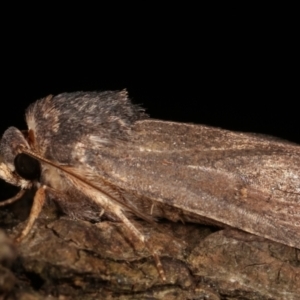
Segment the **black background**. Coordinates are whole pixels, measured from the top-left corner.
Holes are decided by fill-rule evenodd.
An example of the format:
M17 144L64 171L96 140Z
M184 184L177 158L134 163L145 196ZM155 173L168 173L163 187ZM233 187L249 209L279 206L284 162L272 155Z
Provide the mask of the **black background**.
M174 12L173 7L165 10L153 9L142 10L136 15L112 15L103 21L103 13L89 11L91 17L83 21L80 17L83 12L79 12L75 15L54 13L50 18L40 14L27 22L20 23L15 32L5 30L2 39L1 93L0 128L1 133L9 126L15 126L21 129L26 128L24 117L25 110L29 103L47 95L82 90L113 90L126 88L134 102L142 105L152 117L160 119L207 124L232 130L256 132L273 135L300 143L299 126L299 86L298 38L293 18L267 12L261 15L220 11L217 16L211 10L208 17L205 10L197 11L192 8L183 10L179 7Z

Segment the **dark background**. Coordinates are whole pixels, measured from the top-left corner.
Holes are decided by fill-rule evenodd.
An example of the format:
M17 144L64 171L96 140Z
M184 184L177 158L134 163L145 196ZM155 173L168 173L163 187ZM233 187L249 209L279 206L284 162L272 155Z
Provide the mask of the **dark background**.
M181 57L169 50L167 54L162 51L153 55L144 56L140 63L131 64L128 57L109 58L109 63L105 58L89 58L84 55L77 60L71 61L65 61L61 57L57 62L55 57L46 58L37 65L27 61L27 57L20 56L8 70L11 74L2 80L1 89L0 132L4 131L8 126L16 126L22 129L27 128L24 119L25 110L30 103L49 94L85 90L114 90L126 88L132 100L146 108L151 117L184 122L202 123L234 130L258 132L274 135L300 142L299 127L299 96L298 87L299 75L294 64L293 57L289 57L285 52L281 58L274 45L260 45L261 49L256 49L252 44L250 49L235 49L233 44L229 50L220 49L226 45L220 45L214 49L191 49L191 53L183 53ZM136 51L136 55L143 55L142 52Z
M134 102L141 103L152 117L187 122L203 123L235 130L261 132L300 142L299 127L299 83L298 40L291 24L278 20L234 19L227 18L212 26L213 20L208 24L201 22L184 27L179 24L169 28L159 28L153 32L151 26L140 35L129 30L106 35L90 35L88 30L79 32L76 27L58 37L48 33L43 36L27 36L29 29L25 32L18 32L18 36L3 44L1 71L1 90L0 133L12 125L25 128L24 113L28 104L49 94L82 90L102 90L127 88Z
M101 23L101 15L93 15L86 24L79 17L80 13L67 20L70 15L56 15L50 19L37 15L32 27L23 22L15 32L7 31L2 40L0 133L12 125L22 129L26 128L24 117L26 107L32 102L47 95L82 90L113 90L127 88L130 96L134 102L144 105L151 117L182 122L201 123L233 130L257 132L273 135L300 143L299 126L299 89L298 34L292 17L279 15L265 14L260 15L229 12L215 16L213 11L207 18L205 11L197 12L193 8L183 12L179 6L177 12L153 10L154 15L148 11L138 14L135 19L125 14L121 19L115 16L108 22Z

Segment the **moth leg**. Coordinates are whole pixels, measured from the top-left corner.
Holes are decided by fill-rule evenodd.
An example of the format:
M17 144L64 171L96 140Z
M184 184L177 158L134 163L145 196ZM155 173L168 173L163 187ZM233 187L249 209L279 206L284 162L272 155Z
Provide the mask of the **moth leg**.
M149 243L147 241L145 237L129 220L123 213L121 209L120 208L118 209L114 209L113 211L129 230L146 246L149 251L150 249L151 254L154 259L156 266L158 272L163 281L166 281L166 278L164 270L158 254L157 254L155 250L153 250Z
M74 177L72 179L73 183L83 194L87 196L93 201L99 205L103 209L101 210L107 211L112 213L122 221L127 228L144 244L151 253L155 261L158 272L162 280L166 281L165 275L159 256L147 241L144 235L133 225L122 211L122 207L113 201L110 196L105 193L100 192L96 189L89 186L85 184L85 182Z
M24 194L27 191L25 190L20 190L15 196L11 198L4 201L0 202L0 207L3 206L5 206L15 202L21 198Z
M152 204L151 206L150 215L153 215L154 206L156 205Z
M103 209L102 208L99 214L100 219L105 213L105 210Z
M45 192L46 187L45 186L41 186L36 192L34 198L32 207L30 213L28 221L25 227L18 238L17 237L16 242L20 242L30 231L33 226L35 221L39 215L45 202L46 195Z

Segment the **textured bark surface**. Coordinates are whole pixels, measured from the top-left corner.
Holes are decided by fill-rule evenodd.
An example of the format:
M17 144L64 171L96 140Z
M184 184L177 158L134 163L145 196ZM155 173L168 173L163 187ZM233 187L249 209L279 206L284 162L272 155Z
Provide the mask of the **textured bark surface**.
M57 217L50 208L46 207L27 238L19 245L14 245L12 240L26 223L21 222L12 229L8 229L18 223L9 209L1 211L1 226L6 228L7 233L0 232L0 299L145 299L300 299L300 251L295 249L241 232L225 230L218 231L206 226L165 222L160 223L155 227L139 220L135 221L136 226L148 236L152 245L160 254L167 279L165 283L159 278L152 256L136 239L131 236L121 223L105 222L94 224L88 222L71 220L64 217Z

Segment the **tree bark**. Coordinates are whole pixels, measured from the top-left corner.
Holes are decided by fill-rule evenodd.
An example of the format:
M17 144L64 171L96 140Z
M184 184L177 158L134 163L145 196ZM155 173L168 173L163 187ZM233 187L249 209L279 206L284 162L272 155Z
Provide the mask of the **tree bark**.
M159 276L152 256L144 246L128 233L123 224L105 221L95 224L83 221L59 217L45 209L28 236L18 245L13 245L12 241L26 224L22 222L10 230L6 222L8 238L4 233L0 233L0 299L121 299L231 299L300 299L300 255L298 250L242 232L231 230L219 230L215 228L193 224L185 224L166 222L159 222L155 227L139 220L134 221L137 227L149 237L150 244L159 253L166 276L165 283ZM1 225L8 218L2 210L1 217ZM13 225L17 222L11 218L10 221Z

